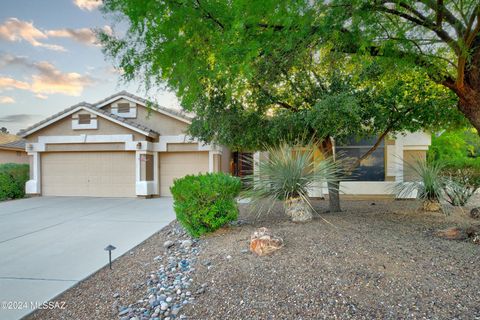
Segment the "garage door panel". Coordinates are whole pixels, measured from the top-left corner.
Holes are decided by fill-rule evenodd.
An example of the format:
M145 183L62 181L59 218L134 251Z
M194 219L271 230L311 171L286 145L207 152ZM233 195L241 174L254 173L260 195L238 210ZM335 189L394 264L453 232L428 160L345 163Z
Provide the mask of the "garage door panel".
M183 177L189 174L197 174L202 172L204 173L209 171L209 165L208 152L169 152L165 153L160 153L160 196L172 196L169 189L175 179Z
M64 153L43 153L41 157L42 169L42 194L53 196L85 196L108 197L135 197L135 154L131 152L66 152Z

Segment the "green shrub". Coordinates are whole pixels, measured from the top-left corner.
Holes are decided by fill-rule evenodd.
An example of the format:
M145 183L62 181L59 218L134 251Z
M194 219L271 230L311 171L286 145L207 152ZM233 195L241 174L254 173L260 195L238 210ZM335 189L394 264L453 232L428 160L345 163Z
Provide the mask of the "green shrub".
M173 185L170 189L174 200L174 209L178 220L191 236L198 237L203 234L214 231L231 221L237 220L238 214L238 210L235 198L239 193L241 189L241 184L240 179L223 173L208 173L197 175L189 175L179 179L175 180Z
M23 198L25 195L25 184L29 178L29 166L26 164L20 164L9 163L5 164L0 164L0 201L11 199Z

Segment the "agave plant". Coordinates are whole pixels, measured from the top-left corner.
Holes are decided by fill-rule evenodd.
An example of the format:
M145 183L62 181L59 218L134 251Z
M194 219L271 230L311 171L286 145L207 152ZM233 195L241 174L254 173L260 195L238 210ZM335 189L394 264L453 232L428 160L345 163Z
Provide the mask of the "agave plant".
M445 200L453 206L465 206L472 197L477 191L480 187L480 175L477 170L470 168L466 167L464 168L449 168L445 169L443 173L445 177L446 181L444 187L445 196Z
M446 181L442 175L442 171L444 167L444 164L440 162L428 162L421 160L417 160L411 164L407 164L414 174L416 180L412 181L398 183L395 187L396 194L401 198L409 197L416 193L417 199L423 200L423 209L426 211L439 211L442 209L440 202L444 197L444 189Z
M316 184L324 182L334 182L339 181L341 168L338 162L334 162L330 157L319 161L314 161L314 145L308 145L301 148L284 143L278 146L267 148L268 158L259 162L258 168L252 175L245 177L245 181L246 189L243 193L243 198L249 198L252 202L252 207L256 210L258 214L265 212L265 205L268 206L267 213L271 211L274 205L278 201L283 201L286 214L291 217L292 221L301 222L311 220L313 209L308 193Z

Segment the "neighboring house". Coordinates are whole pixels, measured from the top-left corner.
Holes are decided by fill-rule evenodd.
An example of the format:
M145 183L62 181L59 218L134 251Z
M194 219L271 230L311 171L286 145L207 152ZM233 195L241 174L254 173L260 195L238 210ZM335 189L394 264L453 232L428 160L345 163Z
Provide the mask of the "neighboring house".
M0 164L8 163L12 163L29 164L29 158L25 150L25 140L23 140L19 137L14 135L1 133L0 136Z
M27 141L25 149L30 157L30 179L26 185L26 193L53 196L93 196L100 197L171 196L169 189L175 179L190 174L222 171L242 176L256 170L258 161L267 156L264 152L248 153L231 153L227 148L203 143L184 134L192 119L181 112L157 106L148 107L149 103L145 100L123 91L93 104L81 102L18 133ZM340 183L343 193L349 195L373 197L391 195L394 184L401 181L408 181L412 175L404 164L419 158L425 158L430 142L430 135L422 132L404 134L388 139L369 158L365 159L351 180ZM335 153L350 157L360 156L373 145L372 141L352 141L346 145L335 147ZM311 191L311 196L322 197L329 193L325 185ZM316 157L322 158L321 152L316 152Z
M171 196L169 189L174 179L190 174L205 172L229 171L230 153L226 149L207 144L200 143L184 135L191 119L183 113L157 106L147 107L148 101L123 91L93 104L83 102L73 106L18 133L27 140L26 150L31 158L31 176L26 185L26 193L53 196L133 197L138 196Z

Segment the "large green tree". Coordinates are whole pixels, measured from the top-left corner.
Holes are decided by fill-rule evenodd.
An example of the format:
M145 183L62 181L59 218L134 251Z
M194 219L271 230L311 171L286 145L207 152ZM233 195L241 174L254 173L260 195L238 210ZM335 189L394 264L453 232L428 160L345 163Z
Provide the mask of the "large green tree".
M118 64L125 72L128 79L135 77L144 79L146 84L165 81L179 93L186 108L192 108L199 95L214 82L222 81L229 94L243 96L254 88L268 92L276 85L276 80L291 81L291 66L307 65L321 58L322 48L356 56L363 55L375 56L378 60L392 65L405 64L422 69L429 78L451 90L458 97L458 108L480 133L480 3L476 0L434 1L430 0L416 1L405 0L391 1L380 0L285 1L266 1L172 0L159 1L149 0L106 0L104 10L115 14L128 23L128 31L120 37L103 37L107 53L118 59ZM301 107L302 103L280 100L272 102L285 106ZM295 72L312 72L307 68L298 68ZM301 92L294 97L303 99ZM272 94L272 101L280 98Z
M149 88L158 85L165 85L176 91L184 108L197 114L190 132L204 140L222 143L235 149L258 148L261 142L274 143L280 139L305 133L312 134L319 140L330 136L340 141L349 135L379 135L374 149L388 133L404 130L415 130L454 119L455 96L442 85L447 78L448 64L432 54L415 54L415 46L410 46L410 41L384 40L373 32L383 33L378 23L377 10L369 11L359 2L332 1L327 4L307 1L274 1L164 0L106 0L104 12L116 15L120 30L126 26L127 30L118 34L101 36L105 51L123 71L126 80L139 79ZM436 42L432 47L439 47L437 55L449 51ZM404 36L417 32L404 29ZM391 22L390 28L397 27L397 23Z

